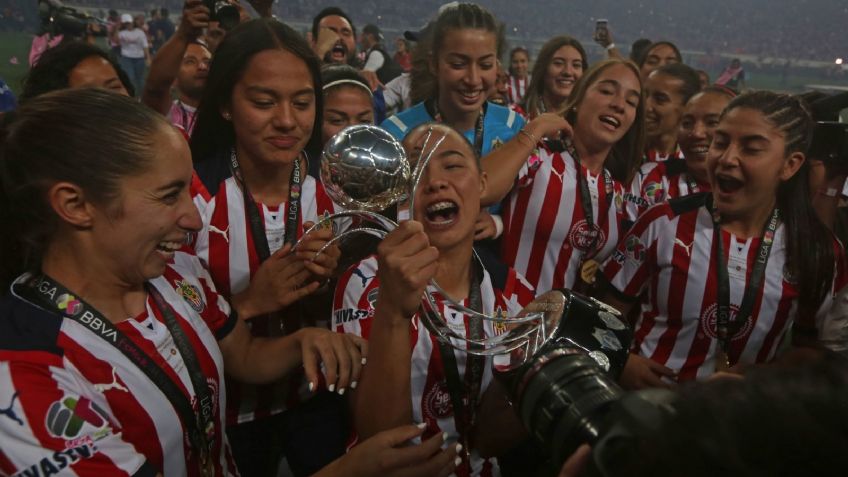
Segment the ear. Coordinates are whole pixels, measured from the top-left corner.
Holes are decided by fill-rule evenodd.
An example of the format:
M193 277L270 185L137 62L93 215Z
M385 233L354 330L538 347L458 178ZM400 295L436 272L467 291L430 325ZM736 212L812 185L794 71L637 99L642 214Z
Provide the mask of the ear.
M65 222L77 228L90 228L93 223L95 207L86 197L84 191L78 185L68 182L58 182L51 187L48 191L48 200L50 205L61 221Z
M482 198L485 194L487 190L488 184L488 177L486 172L481 170L480 175L480 195Z
M780 172L780 177L783 182L787 181L793 177L798 171L806 160L805 155L801 152L794 152L788 156L785 160Z

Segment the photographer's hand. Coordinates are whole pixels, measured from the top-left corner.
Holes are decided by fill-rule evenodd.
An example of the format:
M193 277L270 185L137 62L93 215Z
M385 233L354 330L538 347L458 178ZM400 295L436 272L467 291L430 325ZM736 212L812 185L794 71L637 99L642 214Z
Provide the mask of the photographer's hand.
M649 388L672 388L672 384L660 378L665 377L672 379L676 379L677 375L675 371L667 367L655 362L650 359L631 353L619 380L620 384L627 389L634 390Z

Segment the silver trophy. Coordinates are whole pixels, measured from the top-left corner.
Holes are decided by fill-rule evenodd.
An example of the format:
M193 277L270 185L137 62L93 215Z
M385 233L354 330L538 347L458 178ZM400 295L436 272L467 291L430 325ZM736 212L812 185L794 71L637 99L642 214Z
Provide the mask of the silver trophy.
M425 137L420 158L412 172L405 151L399 142L383 129L372 125L354 125L344 129L332 138L324 149L321 160L321 177L328 195L338 204L351 209L324 218L307 231L305 235L315 229L332 226L337 232L324 249L355 234L368 234L382 239L398 224L377 212L407 199L411 218L413 213L415 192L428 163L445 137L445 133L437 133L432 127ZM425 326L441 340L449 344L453 338L465 343L464 351L479 355L493 355L507 353L520 348L530 351L538 346L538 337L547 335L550 325L545 321L545 312L529 311L515 317L480 313L462 305L448 295L433 279L422 297L423 308L433 313L422 313L420 317ZM459 313L492 322L500 332L495 336L486 336L480 339L471 339L450 329L439 313L434 293L441 295L445 307Z

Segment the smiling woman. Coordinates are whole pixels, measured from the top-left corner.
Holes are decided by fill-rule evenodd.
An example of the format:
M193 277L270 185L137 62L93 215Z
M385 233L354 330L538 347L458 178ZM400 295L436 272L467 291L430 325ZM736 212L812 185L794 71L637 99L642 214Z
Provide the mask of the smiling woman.
M586 54L581 42L571 37L563 35L550 39L541 49L534 66L527 92L521 107L528 119L532 119L545 112L559 113L563 111L566 102L576 82L588 67Z

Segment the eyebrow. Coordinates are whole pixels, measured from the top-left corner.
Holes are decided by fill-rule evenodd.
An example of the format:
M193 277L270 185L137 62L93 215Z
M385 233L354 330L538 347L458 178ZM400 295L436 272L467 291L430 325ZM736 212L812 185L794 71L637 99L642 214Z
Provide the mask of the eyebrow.
M267 94L276 97L280 97L276 90L269 88L256 85L246 87L248 92L259 93ZM306 94L315 95L315 91L312 87L307 87L293 93L292 96L298 96Z
M462 59L466 59L470 60L471 58L470 56L460 53L455 52L451 52L447 54L449 55L447 56L453 56L458 57ZM494 55L496 54L489 54L484 56L477 58L477 60L489 59L496 56Z

